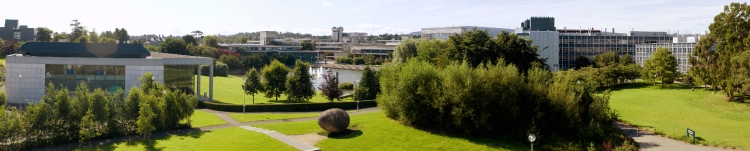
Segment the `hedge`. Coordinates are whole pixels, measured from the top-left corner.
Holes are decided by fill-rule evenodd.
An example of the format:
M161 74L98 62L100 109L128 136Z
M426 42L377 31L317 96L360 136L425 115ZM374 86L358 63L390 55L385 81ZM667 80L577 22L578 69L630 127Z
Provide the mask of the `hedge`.
M338 85L339 90L340 89L351 90L355 87L354 86L352 82L344 82Z
M246 106L246 112L297 112L318 111L322 111L333 108L338 108L346 110L355 109L357 108L357 102L328 102L326 103L303 103L281 104L255 104ZM231 104L212 102L205 102L199 101L198 106L199 108L203 108L220 111L231 112L243 112L243 104ZM359 108L364 108L373 107L377 106L374 100L359 101Z
M221 76L225 77L228 76L228 71L229 69L227 65L221 62L216 62L215 65L214 72L214 76ZM201 75L208 76L209 76L210 68L210 66L208 65L202 65L200 69L201 71Z

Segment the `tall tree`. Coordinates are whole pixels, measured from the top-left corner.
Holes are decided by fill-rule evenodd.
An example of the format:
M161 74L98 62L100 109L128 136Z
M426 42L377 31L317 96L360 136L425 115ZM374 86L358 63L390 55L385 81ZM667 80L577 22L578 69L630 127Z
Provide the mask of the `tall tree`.
M177 54L186 55L190 55L190 53L187 49L185 41L184 41L181 39L172 38L168 38L158 46L161 51L165 53Z
M417 50L418 44L419 46L420 40L418 39L407 39L402 42L394 48L393 57L393 62L398 63L402 63L406 62L409 58L418 56Z
M343 93L342 90L338 88L339 83L338 81L338 77L330 70L328 70L327 73L322 75L323 79L324 77L324 82L317 88L322 91L321 95L324 95L328 100L332 102L334 98L340 101L340 96L344 94Z
M546 69L544 65L545 59L539 57L536 46L531 46L531 42L515 35L505 32L497 35L497 38L492 38L486 30L479 30L475 28L472 30L468 30L459 35L453 35L449 37L448 42L450 42L452 46L447 52L448 59L457 60L464 60L471 64L474 68L475 67L482 63L494 63L498 61L498 59L502 58L508 63L515 64L520 72L524 73L533 66L536 65Z
M117 30L116 36L117 34L117 39L118 43L124 43L130 40L130 37L126 29L124 28L123 28L118 31Z
M359 100L373 100L380 91L380 86L377 75L376 71L372 70L368 65L364 70L362 74L362 76L355 90L355 95L354 97Z
M297 60L294 69L292 73L288 78L286 82L287 91L286 92L289 100L295 100L298 102L306 101L310 99L314 94L315 96L315 91L312 80L313 77L311 77L309 72L310 64L299 60Z
M658 79L662 81L662 87L664 83L669 83L675 79L678 75L677 70L677 64L676 57L672 54L671 50L667 48L659 47L651 56L648 60L644 61L644 75L642 75L646 78L652 78L652 74L654 79Z
M52 40L51 38L51 42L59 42L59 40L64 39L66 39L68 41L72 41L68 38L67 33L64 32L60 33L55 32L53 35Z
M217 48L218 48L218 41L217 36L205 36L204 41L204 45L206 45L210 47Z
M270 64L265 66L262 70L263 83L265 91L265 97L269 98L274 97L277 102L279 97L286 91L286 84L287 76L289 69L282 63L277 60L273 60Z
M302 50L313 50L314 48L313 49L313 44L311 42L307 41L303 41L301 45L302 45ZM245 38L247 37L242 37Z
M245 94L248 94L252 96L252 101L254 105L254 95L264 90L259 76L257 72L256 68L252 68L246 72L245 78L245 82L242 87L243 91L244 89Z
M49 29L44 27L39 27L38 29L37 27L36 40L38 42L50 42L52 39L52 30Z
M711 78L703 78L711 81L713 85L718 85L725 92L729 100L734 100L734 89L742 86L734 80L738 79L734 71L738 69L732 68L731 61L732 57L737 56L750 49L750 19L750 7L745 3L739 3L735 2L725 6L723 11L714 17L714 22L709 25L709 33L699 41L693 54L700 58L693 62L699 66L695 68L701 68L706 69L699 74L708 74ZM711 49L715 47L715 52Z
M240 42L244 44L246 44L248 42L249 38L245 36L243 36L240 38ZM303 41L303 50L305 50L304 47L305 46ZM311 50L313 49L308 49Z
M730 61L733 70L731 71L734 77L731 82L735 85L738 85L740 94L738 95L744 99L744 94L749 91L750 91L750 51L746 51L736 56L732 57Z
M600 68L619 64L620 58L617 52L615 51L611 51L609 52L608 52L594 56L594 57L593 61L596 67Z
M575 63L574 69L577 70L581 68L591 66L591 64L589 58L585 56L580 56L574 61Z
M631 64L635 64L635 61L633 57L629 54L626 54L622 56L619 61L619 64L626 66Z
M98 33L94 30L88 33L89 34L88 36L91 42L94 43L99 43L100 41L100 39Z
M196 41L194 36L190 35L184 35L186 36L182 36L182 40L189 44L191 44L191 43L196 46L198 46L198 45L197 41Z
M152 131L156 130L156 128L152 123L153 120L156 115L149 104L150 103L140 103L139 115L137 119L137 133L142 135L143 136L148 139L148 134L149 136Z
M88 33L84 31L85 29L85 27L80 25L82 24L76 19L74 19L70 25L72 27L71 32L72 30L70 37L71 40L75 40L80 39L78 38L84 35Z

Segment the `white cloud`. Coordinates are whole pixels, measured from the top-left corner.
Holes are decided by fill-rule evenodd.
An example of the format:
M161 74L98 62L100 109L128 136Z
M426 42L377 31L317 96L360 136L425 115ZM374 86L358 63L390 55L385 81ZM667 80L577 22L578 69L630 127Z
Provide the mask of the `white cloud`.
M322 2L322 6L325 7L331 6L332 4L328 2L324 1L320 1Z

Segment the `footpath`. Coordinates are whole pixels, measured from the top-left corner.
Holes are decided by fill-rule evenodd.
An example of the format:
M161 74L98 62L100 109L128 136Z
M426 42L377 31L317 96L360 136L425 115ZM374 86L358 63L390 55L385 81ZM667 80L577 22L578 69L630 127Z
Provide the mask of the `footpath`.
M671 139L660 136L637 128L620 122L616 122L615 124L617 127L619 129L628 136L632 138L637 142L640 147L640 151L724 151L724 149L698 145L689 144L684 142Z
M291 122L304 121L317 120L318 117L297 118L289 119L242 122L237 121L228 116L228 112L217 111L208 109L196 109L198 110L205 111L216 115L228 124L196 128L161 131L154 132L149 136L150 138L163 137L171 135L176 135L185 134L193 132L209 131L219 129L234 127L238 127L255 132L261 133L302 151L318 151L321 149L288 136L271 130L268 130L251 126L251 125L260 124L286 122ZM132 136L127 136L121 137L92 140L91 144L101 145L109 143L124 142L136 139L142 139L141 136L134 135ZM79 147L79 143L71 143L66 144L33 149L34 150L48 151L67 150L73 150ZM354 115L379 111L380 109L376 107L372 107L370 108L360 109L359 111L348 114L350 115ZM284 114L288 114L293 112L265 112L263 113Z

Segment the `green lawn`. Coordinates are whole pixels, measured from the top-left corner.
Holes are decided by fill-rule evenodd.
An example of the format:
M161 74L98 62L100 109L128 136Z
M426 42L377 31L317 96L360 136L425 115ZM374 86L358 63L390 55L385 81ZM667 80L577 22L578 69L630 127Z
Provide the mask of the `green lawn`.
M151 138L150 141L146 141L139 139L126 142L121 142L106 144L89 148L82 148L76 150L173 150L177 151L192 150L241 150L264 151L272 151L287 150L292 151L296 149L263 134L244 129L237 127L232 127L213 131L197 132L192 132L188 134L179 135L175 135L159 138Z
M323 150L524 150L528 149L525 145L521 144L508 143L491 139L476 138L468 137L455 137L438 134L416 129L401 124L388 118L381 112L375 112L351 116L351 122L350 126L356 126L355 130L349 132L343 135L332 135L315 145ZM277 131L289 135L300 134L317 133L325 135L322 129L317 125L317 121L306 121L302 122L291 122L254 125L254 126Z
M610 107L620 113L620 118L629 123L634 124L653 131L661 132L671 137L678 138L683 138L686 134L686 129L689 128L696 131L696 136L701 143L718 145L723 146L738 146L745 149L750 149L750 103L746 103L728 102L723 95L712 94L710 91L698 89L694 92L689 88L662 88L648 84L632 85L630 89L615 90L611 92Z
M317 117L323 112L309 112L305 113L229 113L229 116L234 119L240 122L262 121L267 120L291 119L297 118L316 117ZM352 110L348 111L345 111L351 114L352 113L356 112L356 110Z
M192 127L203 127L210 126L228 124L213 113L197 110L195 110L194 114L190 117Z
M243 83L242 77L238 77L229 75L231 76L225 77L214 77L214 99L220 102L234 104L243 104L243 91L241 87ZM266 98L263 93L255 94L255 104L266 104L289 103L296 103L287 100L287 96L283 95L278 98L279 102L275 101L275 98ZM201 76L201 95L209 90L208 88L209 78L208 76ZM316 102L320 103L329 101L317 92L308 102ZM252 96L247 95L246 102L248 104L252 104ZM352 101L351 97L346 99L343 99L343 101Z

